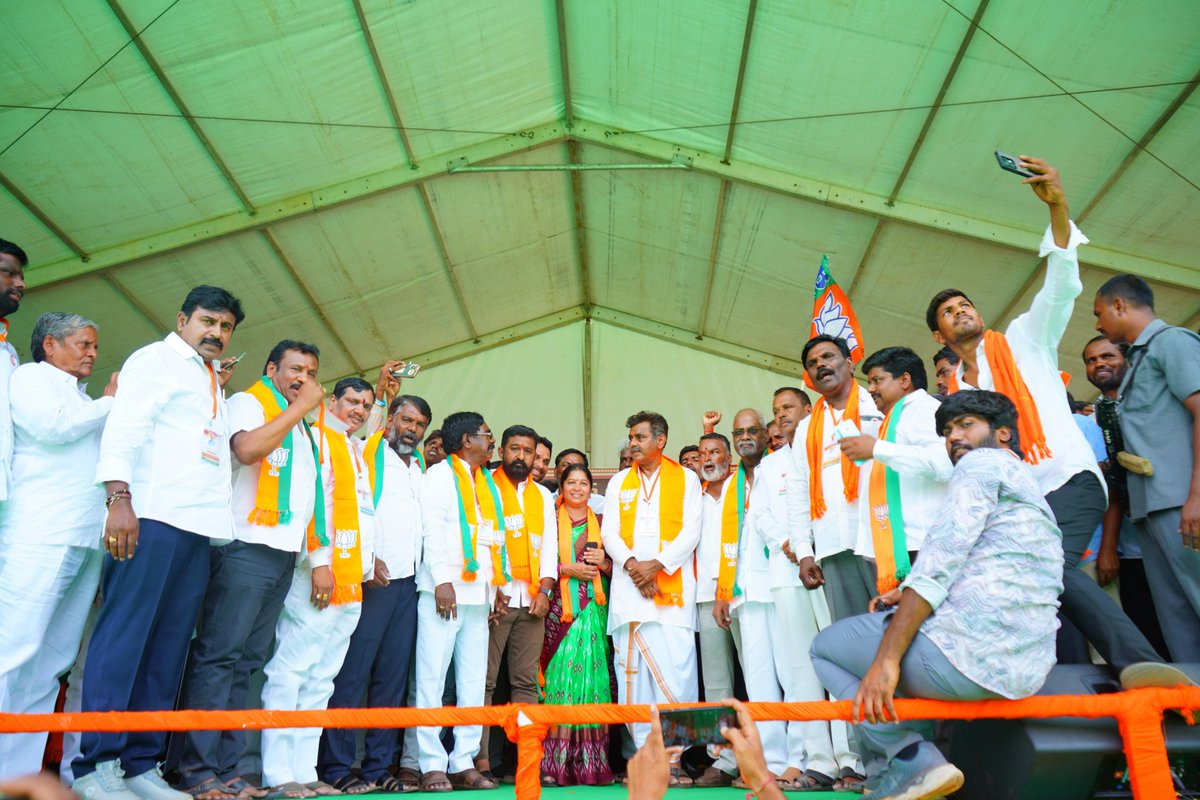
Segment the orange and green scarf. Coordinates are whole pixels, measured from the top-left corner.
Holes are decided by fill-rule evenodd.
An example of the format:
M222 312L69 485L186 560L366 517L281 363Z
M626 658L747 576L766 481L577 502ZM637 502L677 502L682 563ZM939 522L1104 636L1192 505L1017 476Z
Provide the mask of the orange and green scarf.
M673 541L682 529L685 485L686 481L683 467L671 459L662 457L657 478L659 482L659 508L660 552L664 545ZM632 548L638 498L642 483L641 468L635 465L628 470L620 488L619 528L621 536L626 546ZM657 577L658 592L655 597L655 604L662 606L683 606L683 575L680 567L673 572L660 571Z
M509 560L512 578L530 583L538 581L540 573L540 543L545 529L544 500L538 487L532 479L527 479L521 500L518 500L516 488L501 466L491 473L500 494L506 530L506 550Z
M512 579L508 571L503 510L498 490L488 470L477 467L472 478L471 470L457 454L450 454L448 458L455 477L464 565L461 578L466 582L473 582L477 576L479 565L476 555L478 526L480 519L476 512L478 499L478 509L483 518L491 522L494 538L491 548L493 573L492 584L498 586L506 585Z
M264 458L261 463L255 503L246 520L254 524L271 527L292 522L293 513L290 507L292 470L294 462L294 428L287 432L279 446ZM267 377L263 377L245 391L260 403L264 412L265 422L269 423L281 413L288 403ZM323 506L323 488L319 458L308 423L302 422L303 427L313 448L317 466L316 493L316 506Z
M1050 458L1052 454L1048 446L1036 404L1017 366L1006 336L998 331L986 330L983 336L984 351L992 377L995 390L1009 398L1014 404L1018 412L1017 423L1020 444L1025 456L1025 461L1036 465L1040 460ZM957 370L950 374L947 391L951 394L959 390ZM1070 378L1065 373L1061 373L1066 383Z
M734 486L726 489L721 514L720 556L716 596L717 600L731 601L742 594L742 590L737 581L740 541L747 499L747 484L745 466L740 462L735 473L728 479L734 481Z
M557 519L560 565L572 564L577 562L575 554L573 533L575 529L564 504L560 503L558 508ZM560 591L562 602L561 622L568 623L575 619L575 599L578 593L579 579L560 577ZM586 540L601 545L600 526L594 512L587 508ZM594 601L604 606L607 602L599 570L592 580L590 593Z
M823 463L825 410L827 406L827 400L823 396L818 398L812 409L806 441L806 453L809 469L810 514L812 520L820 519L827 510L823 492ZM843 494L848 504L856 501L858 497L859 467L849 458L842 454L840 458L843 483ZM861 420L859 408L859 388L857 384L852 387L847 403L843 419L852 420L861 431Z
M330 464L334 478L332 521L333 535L318 533L325 529L325 515L322 509L319 526L317 514L309 527L307 543L309 553L332 543L333 549L331 564L335 584L331 600L332 605L362 602L362 574L361 535L357 483L356 456L350 452L351 446L345 434L327 427L318 426L328 446ZM317 507L322 508L324 503L318 502Z
M877 568L877 589L881 595L897 588L911 570L903 519L901 490L898 473L875 458L872 463L868 491L870 526ZM900 399L887 413L879 431L879 440L895 442L907 395Z
M385 444L384 440L385 428L366 438L364 446L364 458L366 462L372 486L374 506L378 508L383 486ZM414 448L411 456L415 457L422 473L426 471L425 461L418 448Z

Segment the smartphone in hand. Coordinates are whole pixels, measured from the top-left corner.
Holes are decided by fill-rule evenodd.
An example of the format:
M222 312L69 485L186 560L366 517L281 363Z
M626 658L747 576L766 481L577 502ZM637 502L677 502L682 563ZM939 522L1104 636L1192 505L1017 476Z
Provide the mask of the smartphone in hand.
M996 150L994 154L999 166L1003 169L1023 177L1034 177L1036 173L1021 167L1017 158L1001 151Z
M721 732L722 727L736 728L738 723L736 710L729 706L708 706L704 707L661 711L660 717L665 747L679 746L685 748L697 745L719 744L728 746L728 741Z

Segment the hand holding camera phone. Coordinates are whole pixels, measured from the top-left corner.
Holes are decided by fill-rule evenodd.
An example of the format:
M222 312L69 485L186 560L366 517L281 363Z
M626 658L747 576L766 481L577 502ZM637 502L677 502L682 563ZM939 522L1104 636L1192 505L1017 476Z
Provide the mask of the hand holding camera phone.
M679 746L685 748L697 745L717 744L726 746L730 743L721 732L722 728L738 728L737 711L730 706L721 705L684 709L659 711L664 743L666 747Z
M996 150L995 155L997 161L1000 167L1005 170L1026 178L1033 177L1037 174L1019 165L1019 159L1009 154Z
M392 377L397 379L414 378L420 370L421 365L415 362L409 361L402 361L400 366L393 370L389 373Z

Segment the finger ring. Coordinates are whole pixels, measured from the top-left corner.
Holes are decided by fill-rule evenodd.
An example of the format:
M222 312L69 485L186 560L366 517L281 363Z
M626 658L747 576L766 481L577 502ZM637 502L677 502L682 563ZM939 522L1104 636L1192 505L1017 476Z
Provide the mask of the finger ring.
M457 608L456 604L452 604L450 607L451 609L455 609Z
M107 540L111 543L115 543L118 541L116 536L110 536Z

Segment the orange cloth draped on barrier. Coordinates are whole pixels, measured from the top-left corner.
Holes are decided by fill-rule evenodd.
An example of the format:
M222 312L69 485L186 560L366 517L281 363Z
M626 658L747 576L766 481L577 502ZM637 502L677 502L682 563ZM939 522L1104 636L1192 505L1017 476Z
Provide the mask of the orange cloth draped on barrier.
M517 797L534 800L541 795L540 772L543 739L552 724L611 724L647 721L650 713L648 705L601 705L514 705L472 708L333 709L306 711L277 711L265 710L108 712L41 714L0 714L0 733L47 731L134 731L252 729L307 727L349 728L474 725L503 726L510 740L518 743ZM1110 716L1117 718L1135 798L1161 798L1174 796L1162 727L1162 712L1166 709L1182 709L1189 724L1193 723L1189 709L1200 709L1200 687L1171 689L1143 689L1111 694L1084 696L1037 696L1020 700L996 700L957 702L899 698L894 702L901 719L1003 719L1072 716L1091 718ZM849 720L851 701L791 703L747 703L755 720Z

